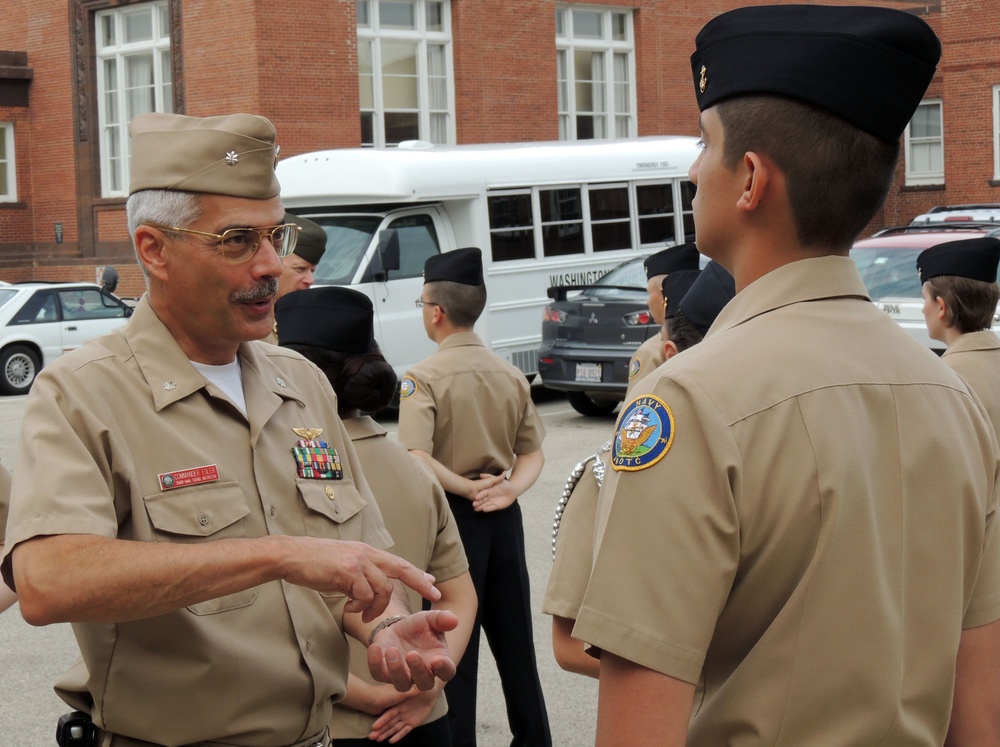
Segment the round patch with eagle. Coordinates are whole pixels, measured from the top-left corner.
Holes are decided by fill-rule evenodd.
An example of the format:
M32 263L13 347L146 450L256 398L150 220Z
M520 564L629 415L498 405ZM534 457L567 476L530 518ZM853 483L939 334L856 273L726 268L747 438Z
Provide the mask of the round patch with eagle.
M665 402L652 395L643 395L632 400L620 414L612 447L611 459L613 467L616 471L634 471L647 468L659 461L670 449L674 436L674 422L672 412Z
M641 362L637 358L633 358L630 362L628 374L628 379L631 380L638 376L640 372L642 367Z

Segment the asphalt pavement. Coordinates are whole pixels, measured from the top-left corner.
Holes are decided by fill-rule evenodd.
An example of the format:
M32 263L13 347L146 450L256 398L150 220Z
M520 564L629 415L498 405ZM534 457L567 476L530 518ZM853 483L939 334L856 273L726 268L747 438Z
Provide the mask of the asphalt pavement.
M573 411L563 397L535 385L533 392L548 433L543 446L547 461L537 484L520 499L524 516L528 567L531 581L536 652L555 746L593 745L596 711L597 681L562 671L552 656L550 618L541 613L541 603L551 564L551 534L553 514L567 476L576 463L597 449L608 438L613 424L613 418L586 418ZM18 747L53 745L57 718L70 709L51 690L54 682L78 655L71 629L64 623L36 629L24 623L16 606L0 615L0 745ZM481 652L478 727L479 747L505 747L511 743L501 689L493 660L484 639ZM0 397L0 461L10 469L16 469L15 456L26 397ZM397 426L390 418L382 423L393 432Z

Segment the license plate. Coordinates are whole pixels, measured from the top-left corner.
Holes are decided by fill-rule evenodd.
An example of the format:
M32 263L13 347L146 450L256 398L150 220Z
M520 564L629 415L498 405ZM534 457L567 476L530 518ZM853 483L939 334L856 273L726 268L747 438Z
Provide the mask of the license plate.
M602 366L598 363L576 363L576 381L580 382L597 383L602 382Z

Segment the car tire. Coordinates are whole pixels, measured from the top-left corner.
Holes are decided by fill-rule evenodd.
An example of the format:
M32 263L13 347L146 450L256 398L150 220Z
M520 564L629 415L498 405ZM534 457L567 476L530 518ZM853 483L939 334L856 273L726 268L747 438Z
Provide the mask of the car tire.
M614 412L619 403L617 400L591 398L587 393L578 391L567 392L567 398L571 406L579 413L586 416L607 416Z
M41 367L39 357L31 348L23 345L11 345L0 352L0 393L11 395L26 394L30 389Z

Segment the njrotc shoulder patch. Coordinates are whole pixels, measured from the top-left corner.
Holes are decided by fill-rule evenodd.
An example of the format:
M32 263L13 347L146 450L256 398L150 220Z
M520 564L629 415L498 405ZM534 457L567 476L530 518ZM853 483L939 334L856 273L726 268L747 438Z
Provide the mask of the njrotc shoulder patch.
M674 422L671 410L663 401L653 395L644 395L636 398L627 404L619 417L613 442L611 459L613 467L616 471L637 471L651 466L660 460L671 447L674 436Z
M400 399L403 400L407 399L415 393L418 388L414 379L406 375L400 382Z
M638 376L641 370L642 366L641 361L634 357L630 362L629 366L628 375L628 379L631 380Z

